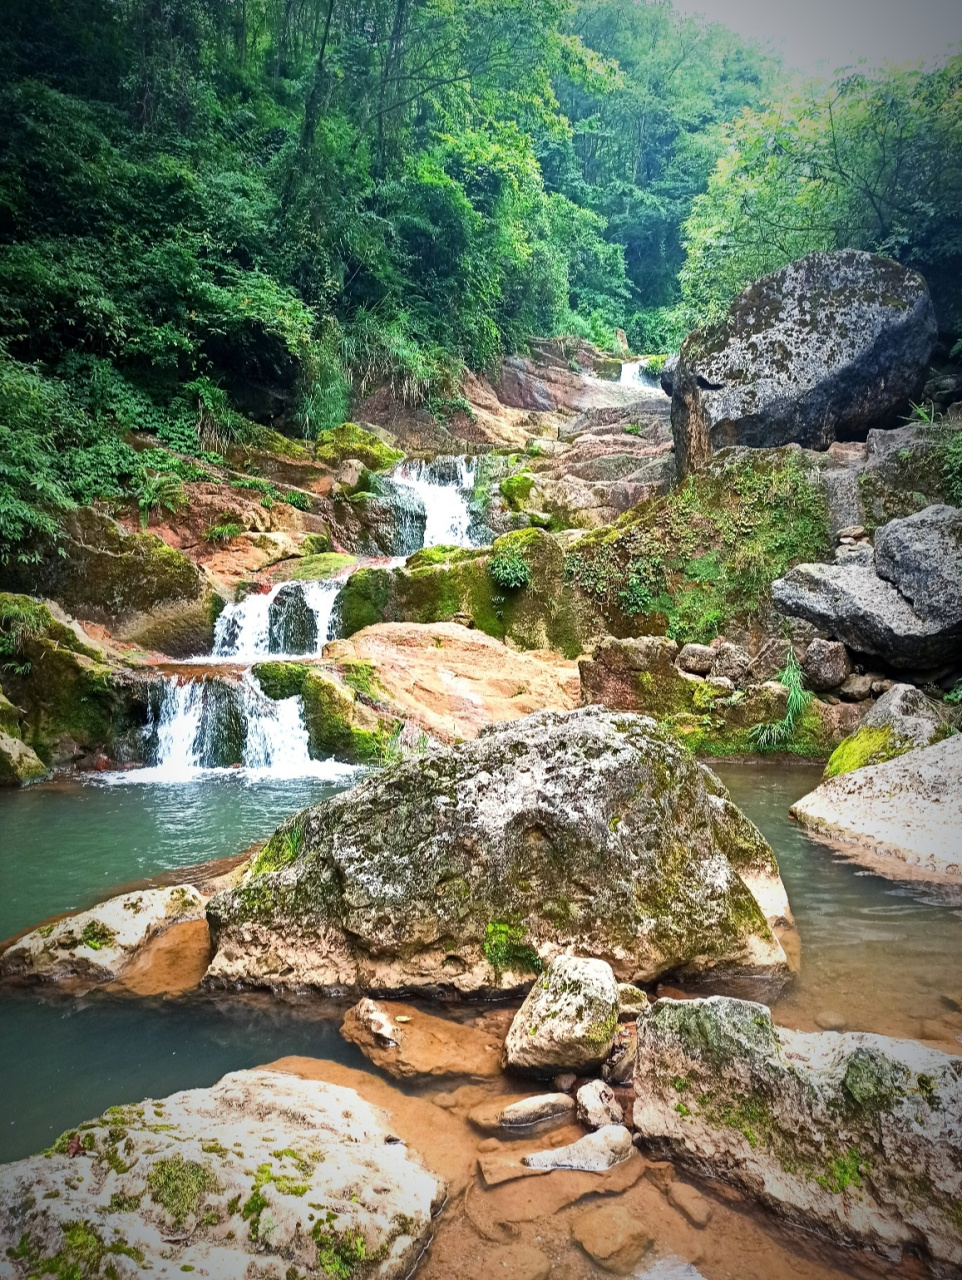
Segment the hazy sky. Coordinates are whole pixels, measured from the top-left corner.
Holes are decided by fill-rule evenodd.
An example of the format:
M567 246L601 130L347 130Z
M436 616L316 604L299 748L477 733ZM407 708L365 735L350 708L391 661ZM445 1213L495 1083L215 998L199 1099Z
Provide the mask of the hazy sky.
M863 58L874 64L887 60L903 63L929 59L962 42L962 0L675 0L676 7L685 13L701 13L744 34L771 42L790 65L805 71L820 70L827 73Z

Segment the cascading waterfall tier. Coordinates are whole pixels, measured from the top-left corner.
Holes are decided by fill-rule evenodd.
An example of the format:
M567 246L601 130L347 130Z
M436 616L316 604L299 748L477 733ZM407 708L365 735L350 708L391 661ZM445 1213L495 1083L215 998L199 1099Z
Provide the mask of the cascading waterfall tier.
M270 592L250 595L241 602L225 606L216 623L212 658L241 663L255 662L268 657L294 657L319 656L330 635L334 603L344 581L336 580L289 582L278 584Z
M249 775L275 774L285 778L313 776L334 780L350 777L354 768L334 761L317 761L310 758L308 734L299 697L276 700L266 697L250 670L237 679L206 678L186 680L176 676L164 677L156 709L152 707L145 733L151 766L124 777L143 781L183 782L208 772L242 767Z
M392 473L392 479L398 484L412 490L423 503L427 517L422 546L429 547L440 545L470 546L483 545L490 537L490 533L471 512L469 502L476 480L478 459L472 457L460 456L440 456L429 462L413 460L400 463Z

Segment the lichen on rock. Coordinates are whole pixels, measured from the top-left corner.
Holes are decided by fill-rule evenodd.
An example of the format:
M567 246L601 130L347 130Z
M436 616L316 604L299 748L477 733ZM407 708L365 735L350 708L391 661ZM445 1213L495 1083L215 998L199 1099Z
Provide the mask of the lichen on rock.
M253 870L238 887L215 896L207 908L217 951L209 974L212 981L367 990L514 990L528 986L533 966L566 950L606 960L622 980L647 980L669 969L696 974L712 968L778 985L787 975L785 956L769 924L788 916L787 902L770 846L732 804L721 784L678 743L647 718L586 708L568 713L544 712L483 730L475 741L396 764L284 824L276 841L295 823L302 835L296 854L276 870ZM489 956L492 924L508 925L517 943L500 972Z

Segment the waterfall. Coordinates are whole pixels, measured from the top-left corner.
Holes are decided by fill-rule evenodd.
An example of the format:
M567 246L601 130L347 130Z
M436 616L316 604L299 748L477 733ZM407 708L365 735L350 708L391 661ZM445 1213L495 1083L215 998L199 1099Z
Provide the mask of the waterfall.
M429 463L417 460L402 462L392 471L392 477L398 484L410 489L421 499L428 516L422 546L427 547L442 545L469 546L483 544L486 531L479 529L469 507L469 499L475 484L477 459L472 457L442 456Z
M270 592L250 595L237 604L227 604L217 619L212 657L242 663L255 662L270 656L319 656L330 636L331 620L336 596L344 581L327 579L322 581L286 582L274 587Z
M330 760L317 761L310 758L308 737L299 696L276 700L266 697L250 670L238 681L215 679L182 680L175 676L164 678L157 709L152 708L144 733L152 766L117 776L127 781L184 782L211 771L234 771L239 765L248 777L276 776L283 778L314 776L334 781L349 778L355 771L353 767Z
M650 370L646 359L623 362L619 380L621 384L638 385L651 388L658 385L658 377Z

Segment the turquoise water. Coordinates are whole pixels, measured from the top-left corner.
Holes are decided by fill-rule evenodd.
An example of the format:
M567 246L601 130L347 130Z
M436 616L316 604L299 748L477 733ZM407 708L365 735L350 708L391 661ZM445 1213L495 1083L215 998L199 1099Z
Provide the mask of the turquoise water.
M269 835L286 815L344 788L321 779L303 776L289 781L247 775L240 771L209 772L199 781L157 784L105 780L53 782L20 790L0 789L0 940L50 915L94 905L119 886L163 871L236 854L254 841Z
M0 1041L6 1049L0 1071L0 1161L14 1159L44 1147L66 1129L112 1105L210 1084L226 1072L298 1053L364 1066L359 1053L339 1038L336 1006L319 999L289 1000L224 992L181 999L136 1001L97 995L78 1000L7 991L0 993ZM946 1041L962 1034L962 1018L946 1002L962 971L962 911L867 873L808 837L786 816L789 805L818 782L818 770L805 767L726 765L717 769L739 805L756 822L776 850L802 939L802 973L796 986L774 1006L777 1020L809 1030L825 1009L841 1014L849 1027ZM0 794L0 937L59 911L92 905L123 883L239 851L270 832L285 815L340 789L317 779L256 779L228 772L181 784L66 782Z

